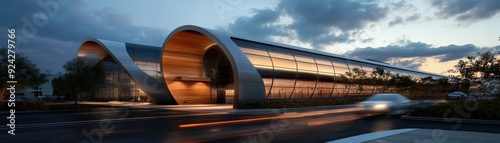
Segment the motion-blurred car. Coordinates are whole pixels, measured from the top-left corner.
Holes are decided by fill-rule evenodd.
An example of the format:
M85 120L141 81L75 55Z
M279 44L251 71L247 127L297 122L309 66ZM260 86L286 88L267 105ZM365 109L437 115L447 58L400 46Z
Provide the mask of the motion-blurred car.
M370 97L366 100L357 104L358 107L362 107L364 109L359 112L359 113L364 114L379 115L384 114L391 115L404 114L411 111L413 109L414 103L410 100L404 96L400 94L390 93L386 93L384 94L375 94Z
M465 92L458 91L454 91L456 92L453 92L449 94L448 95L449 99L454 100L463 100L467 99L467 94L463 93Z

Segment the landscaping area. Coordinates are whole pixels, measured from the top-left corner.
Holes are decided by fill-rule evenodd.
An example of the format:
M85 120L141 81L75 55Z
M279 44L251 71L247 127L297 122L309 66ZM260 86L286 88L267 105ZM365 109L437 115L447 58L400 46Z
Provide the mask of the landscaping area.
M409 116L433 117L444 118L455 118L470 119L493 120L500 120L500 99L498 98L487 100L480 100L458 101L450 101L446 103L441 103L427 107L417 108L414 111L407 114Z
M261 102L251 103L247 104L245 108L248 109L269 109L290 108L310 107L319 106L326 106L339 105L354 104L358 102L364 101L367 97L360 97L356 98L352 98L330 99L319 99L297 100L283 100L267 102ZM405 96L407 97L411 100L418 100L439 99L446 99L447 95L417 95L413 96Z
M290 108L310 107L317 106L326 106L337 105L354 104L354 103L362 101L363 99L342 100L326 99L319 99L315 100L311 99L312 100L285 100L266 102L261 102L251 103L247 104L245 108L250 109L256 109L260 108L267 109Z

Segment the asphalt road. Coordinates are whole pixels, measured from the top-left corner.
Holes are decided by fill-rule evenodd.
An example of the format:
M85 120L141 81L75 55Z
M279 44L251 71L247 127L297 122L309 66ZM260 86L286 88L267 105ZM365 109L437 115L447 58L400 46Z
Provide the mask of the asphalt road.
M6 126L0 126L0 142L17 143L41 143L45 142L56 143L78 142L83 143L112 142L145 142L149 143L160 142L248 142L324 142L357 135L367 133L392 129L409 128L418 128L471 131L494 133L500 133L500 125L477 124L436 122L425 121L403 120L396 116L387 116L377 117L361 116L353 113L351 108L303 112L287 112L281 114L261 116L251 115L232 115L216 112L211 113L175 111L171 110L141 109L120 108L115 107L81 112L57 112L17 114L16 136L8 135ZM8 114L1 114L2 117Z

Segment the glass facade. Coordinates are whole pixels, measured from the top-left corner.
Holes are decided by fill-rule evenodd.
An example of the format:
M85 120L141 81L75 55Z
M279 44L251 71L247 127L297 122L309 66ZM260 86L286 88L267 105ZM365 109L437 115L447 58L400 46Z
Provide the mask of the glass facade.
M138 67L150 76L159 80L162 80L160 65L161 61L160 56L161 58L161 48L157 47L143 45L131 44L126 44L127 51L132 59Z
M96 65L101 69L102 69L105 75L104 81L102 81L101 88L96 92L93 100L98 101L141 101L139 102L147 101L151 101L143 91L134 82L130 77L117 63L112 57L108 55ZM161 48L149 46L132 44L126 44L126 49L128 53L131 58L140 69L150 76L159 80L162 80L160 66Z
M426 76L436 76L418 72L402 69L398 69L384 65L383 63L378 64L368 63L353 60L315 54L297 50L243 40L233 38L233 40L240 48L261 75L265 88L267 99L281 99L328 98L368 96L376 93L391 92L405 92L412 91L407 89L416 87L403 87L397 84L405 85L405 82L419 82L419 79Z

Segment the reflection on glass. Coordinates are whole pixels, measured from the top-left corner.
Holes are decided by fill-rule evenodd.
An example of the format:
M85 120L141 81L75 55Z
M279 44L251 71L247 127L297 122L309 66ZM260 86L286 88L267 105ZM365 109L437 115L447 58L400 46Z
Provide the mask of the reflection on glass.
M144 92L138 87L135 84L129 77L110 56L109 56L100 61L96 66L104 72L105 76L102 82L102 86L96 91L95 95L91 95L91 100L96 101L128 101L135 100L133 101L144 100L148 100L148 99Z
M335 57L328 57L286 48L237 39L233 39L257 70L262 78L264 84L268 99L303 98L341 98L349 96L367 96L375 93L388 92L398 92L394 86L389 86L379 81L383 79L377 75L373 74L374 68L381 67L387 72L383 80L390 80L392 75L407 76L416 81L428 74L419 73L407 70L393 68L380 64L367 63L360 61L348 60ZM432 78L438 78L436 75Z
M155 47L143 45L133 44L126 44L127 51L132 60L134 61L137 66L147 74L150 76L159 80L162 78L161 73L160 65L161 49L160 47Z

